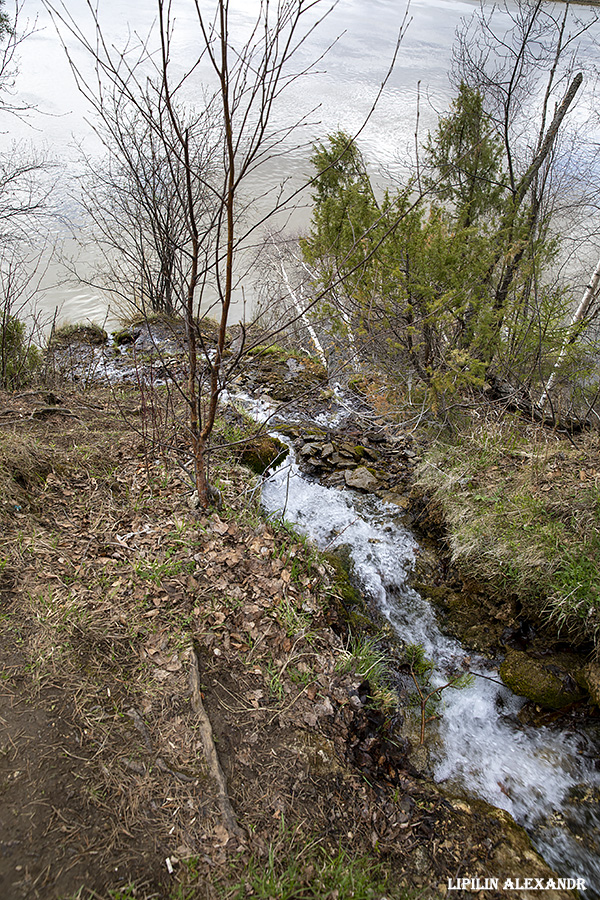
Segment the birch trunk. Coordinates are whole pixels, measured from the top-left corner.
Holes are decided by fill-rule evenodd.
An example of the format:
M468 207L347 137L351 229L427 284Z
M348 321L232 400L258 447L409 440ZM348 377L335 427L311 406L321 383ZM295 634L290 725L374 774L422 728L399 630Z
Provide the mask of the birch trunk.
M600 259L590 281L586 288L581 301L577 309L574 314L569 327L571 332L563 342L562 347L551 374L546 384L543 392L537 403L537 409L543 411L548 401L550 392L552 389L556 380L557 373L565 357L569 346L575 341L578 332L574 331L576 325L582 321L588 310L597 292L600 281Z

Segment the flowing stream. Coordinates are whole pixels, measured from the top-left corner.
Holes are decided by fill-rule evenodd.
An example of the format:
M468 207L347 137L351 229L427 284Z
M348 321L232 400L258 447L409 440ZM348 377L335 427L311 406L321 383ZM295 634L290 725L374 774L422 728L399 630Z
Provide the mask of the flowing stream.
M414 536L401 522L397 508L374 497L324 486L301 475L293 453L264 484L261 502L271 515L281 515L309 537L321 548L349 547L356 583L407 644L421 644L427 657L435 662L434 687L448 682L448 673L468 667L471 672L481 674L466 688L443 691L442 714L431 750L435 780L455 787L457 792L475 795L508 812L528 831L537 850L562 877L585 878L587 885L586 897L600 897L600 773L595 766L600 735L547 727L526 727L516 717L524 701L500 683L497 669L486 659L465 652L458 642L441 634L432 607L407 584L418 547ZM527 873L514 872L514 877L527 877Z

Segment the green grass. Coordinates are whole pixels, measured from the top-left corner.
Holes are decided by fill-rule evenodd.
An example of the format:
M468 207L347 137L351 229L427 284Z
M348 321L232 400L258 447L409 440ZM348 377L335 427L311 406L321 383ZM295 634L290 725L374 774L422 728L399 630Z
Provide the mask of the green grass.
M600 636L600 568L595 564L600 550L600 491L594 474L598 459L597 438L591 435L581 439L579 447L542 430L510 422L487 423L462 432L450 441L437 440L428 451L418 473L418 483L442 511L453 559L469 575L487 584L491 590L518 598L530 614L554 625L573 638L597 641Z
M389 665L387 655L378 648L375 638L360 635L351 637L348 647L341 652L336 664L336 670L340 673L351 673L362 679L367 679L371 686L372 691L376 699L378 694L380 700L386 700L389 678Z
M324 847L319 838L307 838L297 829L292 831L282 822L278 835L269 844L266 854L240 855L230 860L223 870L211 880L211 886L219 900L384 900L408 900L409 893L391 877L383 862L374 855L357 855L342 848L332 849ZM181 861L178 873L178 882L169 893L170 900L195 900L206 893L201 872L203 867L195 856ZM132 883L109 891L110 900L132 900L146 896L144 892L139 892ZM80 893L71 899L80 900Z
M379 900L384 896L392 900L406 896L398 886L392 884L381 862L376 857L355 855L342 848L334 850L323 847L318 839L305 838L299 831L292 832L282 823L279 837L271 843L266 858L253 854L249 860L233 861L227 884L221 886L220 895L224 900L324 900Z
M377 876L374 865L371 861L353 859L342 849L333 856L321 849L316 849L305 861L301 858L281 861L271 847L267 861L251 858L243 879L223 896L234 900L245 900L248 896L261 900L296 900L300 897L326 900L373 900L380 897L385 885Z
M137 561L134 568L135 574L138 578L148 580L155 584L159 585L163 579L173 578L185 574L189 574L194 571L195 565L192 560L188 560L173 558L168 558L164 560L154 560L141 558Z
M600 537L597 533L581 548L568 550L563 556L560 564L552 579L554 591L548 599L547 610L551 618L557 625L560 631L583 630L594 637L596 643L600 634L600 569L598 563L600 556Z
M106 332L99 324L91 322L70 323L64 324L55 329L51 335L50 342L51 347L67 345L75 341L80 341L94 345L102 345L106 343L109 337Z

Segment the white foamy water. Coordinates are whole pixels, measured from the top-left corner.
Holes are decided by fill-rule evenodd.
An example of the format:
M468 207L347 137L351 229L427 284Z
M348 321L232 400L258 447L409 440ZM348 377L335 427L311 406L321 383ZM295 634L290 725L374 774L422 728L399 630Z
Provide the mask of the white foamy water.
M443 691L437 746L433 747L435 780L453 785L510 812L528 830L539 852L561 875L586 878L588 887L587 896L600 896L600 816L597 799L600 794L600 774L595 767L599 740L559 729L523 727L516 718L523 701L500 683L497 671L483 658L470 656L470 671L480 675L469 688ZM435 662L434 686L446 683L450 673L464 670L465 652L457 641L442 635L431 607L407 583L418 547L413 535L400 523L396 508L374 498L326 487L302 476L292 455L263 485L263 506L274 516L283 516L325 550L345 545L349 548L354 574L365 595L374 602L405 642L422 644L426 656Z

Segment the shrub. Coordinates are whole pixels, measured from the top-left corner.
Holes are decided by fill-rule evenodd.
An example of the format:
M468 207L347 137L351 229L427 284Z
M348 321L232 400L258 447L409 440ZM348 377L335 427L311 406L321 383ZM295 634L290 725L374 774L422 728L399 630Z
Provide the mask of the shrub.
M39 367L41 362L40 353L37 347L32 344L24 323L14 316L8 315L0 323L0 386L7 390L14 390L28 383L35 372Z

